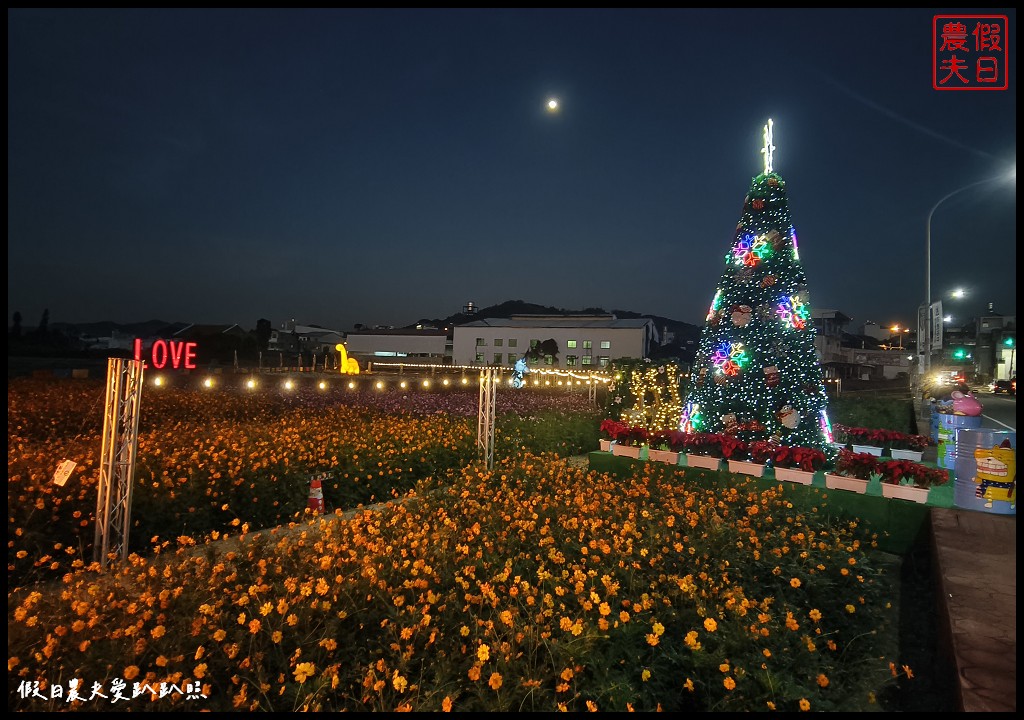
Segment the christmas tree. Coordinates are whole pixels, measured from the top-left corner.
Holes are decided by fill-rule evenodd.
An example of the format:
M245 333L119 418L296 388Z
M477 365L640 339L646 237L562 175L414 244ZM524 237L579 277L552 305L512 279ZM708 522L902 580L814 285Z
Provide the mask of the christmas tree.
M689 432L715 432L732 434L744 440L769 440L783 445L813 447L830 453L832 436L820 363L816 354L806 278L799 257L797 238L789 210L785 182L773 169L772 121L764 128L764 172L753 178L717 290L708 312L694 364L691 389L684 404L680 428Z

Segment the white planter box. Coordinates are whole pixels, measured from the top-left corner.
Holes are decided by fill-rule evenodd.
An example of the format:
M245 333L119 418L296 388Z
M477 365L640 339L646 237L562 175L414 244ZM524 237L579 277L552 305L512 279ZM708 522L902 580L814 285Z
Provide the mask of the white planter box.
M674 465L678 464L679 453L671 451L652 449L648 449L648 460L655 462L659 462Z
M687 466L692 467L697 467L714 470L718 470L720 467L720 458L698 455L694 455L687 453L686 456L687 462Z
M601 439L599 442L600 451L606 452L610 452L611 448L611 440Z
M729 459L728 466L730 472L734 473L750 475L754 477L762 477L764 473L765 465L748 461L742 461Z
M893 459L910 460L916 462L921 462L923 455L923 451L916 451L892 448L891 451L891 456Z
M882 456L883 448L875 446L853 444L852 447L854 453L865 453L880 457Z
M825 473L825 477L826 487L833 489L840 489L865 495L867 486L869 481L856 478Z
M811 485L815 474L813 471L804 471L799 469L777 467L773 469L777 480L802 484L807 485Z
M923 504L927 502L929 489L905 485L896 485L888 483L882 483L882 493L884 497L902 499Z
M629 446L616 444L612 446L612 453L617 456L630 457L628 458L639 459L641 448L640 446Z

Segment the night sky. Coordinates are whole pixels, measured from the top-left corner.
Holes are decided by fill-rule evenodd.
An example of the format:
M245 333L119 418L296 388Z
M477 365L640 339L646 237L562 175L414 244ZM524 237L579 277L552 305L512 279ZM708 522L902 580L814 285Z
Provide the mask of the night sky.
M351 330L354 324L399 326L513 299L572 310L594 307L654 314L703 325L752 177L762 172L762 126L774 120L774 168L785 179L813 309L837 309L860 322L911 323L925 295L926 218L937 200L971 183L1015 172L1017 34L1013 9L964 11L1009 15L1009 90L948 93L932 89L932 20L936 10L85 10L8 10L8 323L16 311L31 329L48 308L50 322L231 322L252 330L259 318ZM945 299L959 286L969 294L944 308L959 322L993 307L1007 316L1016 312L1015 180L984 183L940 203L932 227L932 296ZM559 112L546 111L549 97L560 99Z

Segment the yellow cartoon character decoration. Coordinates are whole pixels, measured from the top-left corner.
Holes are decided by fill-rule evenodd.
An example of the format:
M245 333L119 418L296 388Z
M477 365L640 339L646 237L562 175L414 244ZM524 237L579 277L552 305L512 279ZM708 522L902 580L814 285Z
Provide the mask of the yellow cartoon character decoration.
M986 500L986 507L992 507L992 501L1008 502L1015 505L1015 450L1010 444L1009 440L1004 440L1000 445L990 448L976 448L974 452L976 463L976 475L974 480L978 485L975 491L975 497Z
M339 369L341 374L359 374L360 370L358 362L355 358L349 358L345 345L339 342L336 346L336 350L338 350L341 354Z

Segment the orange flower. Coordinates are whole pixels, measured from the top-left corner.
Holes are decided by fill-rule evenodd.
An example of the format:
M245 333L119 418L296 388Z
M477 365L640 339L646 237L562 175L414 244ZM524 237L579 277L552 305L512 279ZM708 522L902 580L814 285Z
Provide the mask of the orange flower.
M807 700L802 698L799 702L799 707L801 711L810 711L810 702Z
M709 632L715 632L717 629L717 622L711 618L706 618L703 624L705 629Z
M790 583L791 587L795 588L799 588L801 585L801 581L797 578L791 578Z
M497 691L502 685L503 680L501 675L497 672L493 672L489 679L488 684L493 690Z
M730 691L736 687L736 684L733 678L726 676L723 681L723 684L726 689Z
M823 688L827 687L829 684L829 680L827 676L823 674L818 674L816 681L819 686Z
M126 680L132 680L139 675L140 669L135 665L130 665L125 668L123 673Z
M468 674L469 679L475 682L479 680L481 676L481 670L479 666L474 665L469 669Z

